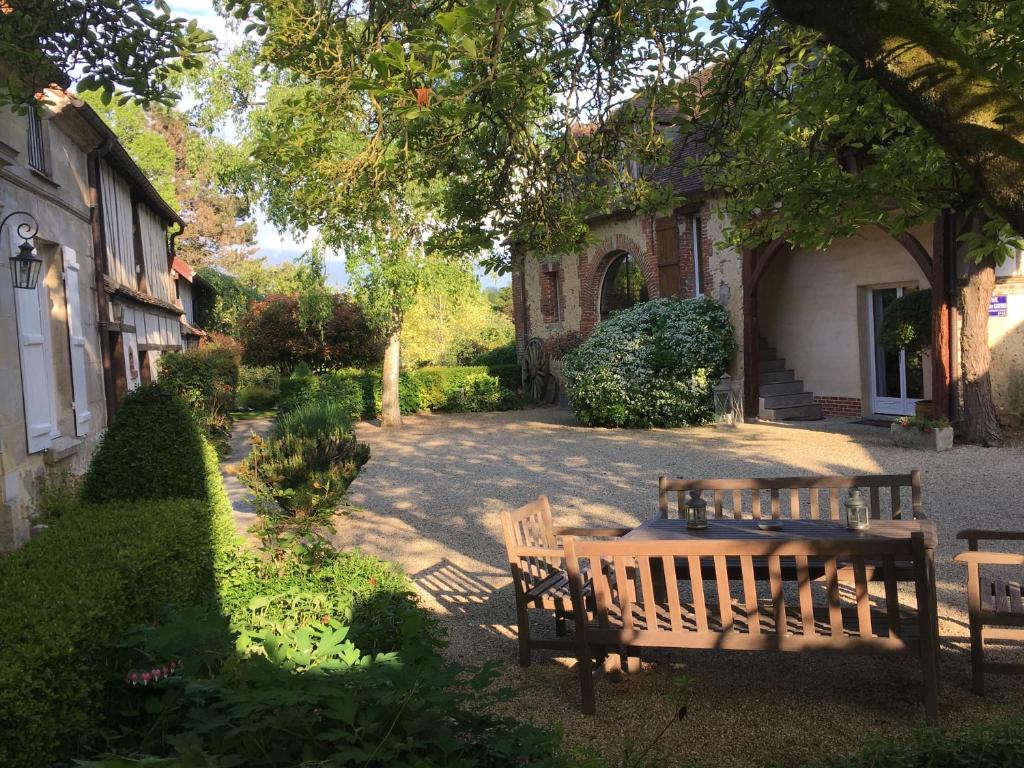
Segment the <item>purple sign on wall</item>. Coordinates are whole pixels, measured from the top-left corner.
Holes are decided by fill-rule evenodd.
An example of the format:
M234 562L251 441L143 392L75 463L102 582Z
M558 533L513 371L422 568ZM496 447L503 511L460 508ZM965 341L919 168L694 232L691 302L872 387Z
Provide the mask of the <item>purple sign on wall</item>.
M994 296L991 298L988 312L989 316L994 317L1007 317L1007 296L1003 295L1004 296Z

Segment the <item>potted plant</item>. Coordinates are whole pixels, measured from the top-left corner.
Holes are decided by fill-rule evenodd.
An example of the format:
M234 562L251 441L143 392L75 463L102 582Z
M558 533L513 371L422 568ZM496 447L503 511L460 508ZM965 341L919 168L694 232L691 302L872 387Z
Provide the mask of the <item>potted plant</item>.
M953 447L953 427L947 418L941 418L936 420L924 418L906 416L895 420L890 428L893 442L900 447L944 451Z

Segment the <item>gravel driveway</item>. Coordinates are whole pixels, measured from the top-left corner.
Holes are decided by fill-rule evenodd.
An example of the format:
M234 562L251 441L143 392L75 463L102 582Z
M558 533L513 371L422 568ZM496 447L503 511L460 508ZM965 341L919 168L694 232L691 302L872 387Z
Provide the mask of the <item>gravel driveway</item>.
M970 694L963 568L950 561L960 548L954 537L959 528L1024 528L1024 448L1019 442L1000 449L960 446L941 454L903 450L891 445L886 429L829 421L784 425L746 425L730 433L709 428L646 431L587 429L574 426L570 412L550 407L508 413L413 416L399 430L384 430L371 423L358 424L358 437L371 445L371 459L350 489L350 502L361 509L338 520L338 541L398 562L411 575L427 607L437 612L450 633L449 656L466 664L495 660L503 665L505 682L520 692L508 712L544 724L561 725L570 744L616 758L631 739L642 749L671 717L673 680L681 674L694 679L689 718L670 728L663 742L668 765L739 766L848 752L868 734L907 728L922 718L920 669L917 662L874 656L707 652L682 652L645 662L643 671L621 683L598 682L596 716L581 715L573 660L541 651L530 668L517 667L513 601L499 523L499 510L524 504L544 492L551 500L558 525L632 525L656 513L657 477L775 476L801 474L901 473L922 469L926 510L939 526L938 582L943 684L940 716L948 724L1019 715L1024 688L1022 679L989 677L990 691L983 699Z

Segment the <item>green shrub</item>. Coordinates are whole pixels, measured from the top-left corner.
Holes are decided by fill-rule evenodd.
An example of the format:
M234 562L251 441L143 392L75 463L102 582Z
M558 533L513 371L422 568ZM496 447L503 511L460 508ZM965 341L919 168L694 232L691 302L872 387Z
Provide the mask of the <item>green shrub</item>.
M164 353L159 359L159 381L180 396L190 406L190 412L211 439L221 447L225 447L230 436L231 422L230 411L234 408L239 373L238 352L225 346L210 345L179 352Z
M459 387L449 392L446 400L438 410L453 412L476 412L506 410L517 406L520 400L513 392L501 386L499 378L480 373L474 373L463 379Z
M570 403L580 423L587 426L630 427L672 426L706 423L713 417L713 386L725 371L736 350L731 323L726 309L711 298L703 296L685 301L673 298L650 301L616 313L598 325L589 339L564 357L565 384Z
M238 378L238 389L255 386L271 390L276 393L280 390L281 376L279 370L273 366L251 366L243 365L239 367Z
M340 406L353 421L363 418L371 418L375 415L373 393L374 379L372 375L351 369L344 369L314 376L284 379L282 383L280 409L284 413L294 410L298 407L320 401L331 403Z
M291 374L293 378L307 378L313 375L309 365L305 362L299 362L293 369Z
M401 373L399 379L399 403L400 411L403 415L417 413L429 407L425 403L422 383L417 371ZM382 388L381 377L379 373L373 372L374 400L373 416L381 414L382 406Z
M205 476L204 440L185 403L176 395L161 384L139 386L127 395L103 437L94 455L82 485L82 500L87 503L101 503L110 501L182 497L187 498L205 498L207 491Z
M39 479L33 494L34 508L33 517L40 522L48 522L63 516L77 508L80 504L81 478L73 475L66 470L45 474Z
M459 411L458 402L464 401L464 392L468 382L486 375L497 380L499 384L507 390L516 390L521 377L520 366L497 366L425 367L409 373L419 384L421 391L421 407L433 411ZM506 398L501 401L508 404L504 407L514 407L512 398Z
M369 459L369 448L355 440L349 415L341 405L321 400L301 405L280 415L277 423L266 441L258 441L242 466L238 476L256 492L270 494L284 510L295 515L307 516L323 512L332 512L361 467Z
M95 738L103 726L108 702L120 698L107 689L114 664L109 648L132 623L153 621L164 604L187 604L213 598L215 558L210 554L227 533L214 530L208 503L195 500L132 501L103 506L78 508L51 523L47 531L16 552L0 560L0 734L0 764L8 768L38 768L66 760ZM151 462L173 461L173 454L160 458L150 455Z
M237 402L240 407L251 410L265 410L273 407L277 401L278 393L271 389L255 385L240 387L237 393Z
M507 344L497 347L477 356L469 365L475 366L510 365L518 365L517 351L515 342L514 341Z
M210 345L178 352L166 352L159 357L159 379L166 386L177 393L191 406L207 413L223 413L229 411L234 402L234 392L238 385L239 367L235 353L224 347Z

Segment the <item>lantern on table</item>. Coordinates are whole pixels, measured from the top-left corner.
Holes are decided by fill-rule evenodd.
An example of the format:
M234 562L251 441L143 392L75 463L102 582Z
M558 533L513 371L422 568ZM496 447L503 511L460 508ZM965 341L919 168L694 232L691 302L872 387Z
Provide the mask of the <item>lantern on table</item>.
M742 420L742 400L734 390L731 376L724 374L713 390L715 421L717 427L736 427Z
M852 487L845 502L846 523L846 527L851 530L865 530L869 528L870 521L869 514L869 508L864 498L862 489Z
M707 511L707 502L702 498L701 491L697 490L691 490L688 497L685 502L686 524L688 529L695 529L699 530L708 528Z

